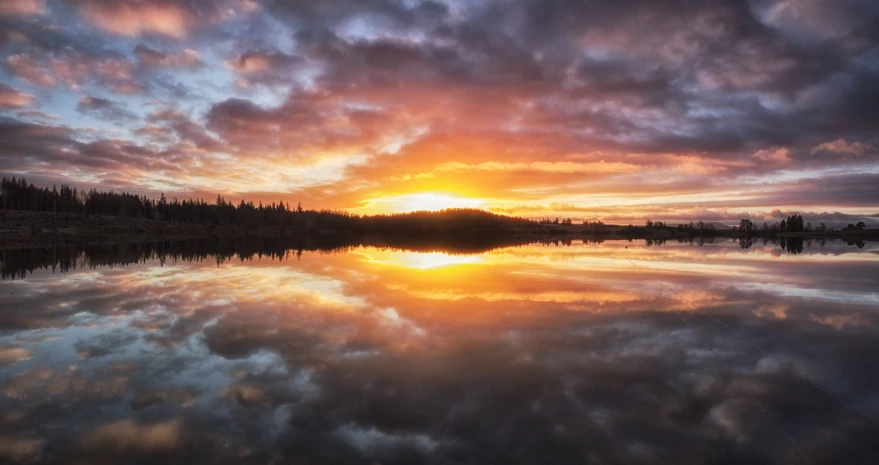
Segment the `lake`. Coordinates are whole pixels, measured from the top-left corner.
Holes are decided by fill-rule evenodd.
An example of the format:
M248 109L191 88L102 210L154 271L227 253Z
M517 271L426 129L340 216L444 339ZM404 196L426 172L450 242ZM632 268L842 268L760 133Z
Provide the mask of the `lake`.
M875 463L879 426L879 244L824 241L743 244L720 238L713 242L649 244L644 241L543 242L471 253L452 253L357 246L338 249L228 252L132 250L2 252L4 281L0 281L0 463L70 463L519 464Z

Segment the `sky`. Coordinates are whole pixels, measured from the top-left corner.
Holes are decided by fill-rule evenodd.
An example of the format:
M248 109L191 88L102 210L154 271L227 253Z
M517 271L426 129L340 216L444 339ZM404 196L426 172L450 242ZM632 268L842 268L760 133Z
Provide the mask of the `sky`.
M476 207L524 217L563 216L610 221L779 219L796 210L814 220L879 219L879 3L872 0L692 1L619 0L612 2L581 0L262 0L0 0L0 173L44 185L66 183L81 187L184 198L301 202L303 206L372 213L448 207Z

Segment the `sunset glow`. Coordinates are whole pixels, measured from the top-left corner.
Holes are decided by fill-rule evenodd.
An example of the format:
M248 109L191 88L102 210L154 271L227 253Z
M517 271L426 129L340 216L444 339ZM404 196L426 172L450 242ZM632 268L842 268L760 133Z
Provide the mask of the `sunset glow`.
M384 197L368 201L366 206L354 210L369 214L378 213L393 213L417 211L435 211L452 208L478 208L483 206L484 202L478 199L463 198L449 195L430 193L418 193L389 197Z
M526 218L567 217L625 224L653 220L736 222L743 216L771 223L799 211L815 222L879 224L879 154L876 46L877 2L845 1L683 2L672 9L660 2L395 0L314 2L245 0L185 1L25 0L0 4L0 135L0 175L23 177L36 184L131 192L152 197L215 199L218 194L231 201L276 202L364 214L470 207Z
M879 380L871 355L879 352L879 0L0 0L0 411L0 463L21 464L481 464L874 464Z

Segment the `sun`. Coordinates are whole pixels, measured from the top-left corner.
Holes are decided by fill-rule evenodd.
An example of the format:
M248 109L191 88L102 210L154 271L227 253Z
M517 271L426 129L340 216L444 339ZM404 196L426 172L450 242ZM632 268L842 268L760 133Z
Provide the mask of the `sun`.
M403 211L434 210L440 210L448 208L478 208L483 202L477 199L456 197L448 195L429 193L420 193L401 196L395 199Z
M434 211L452 208L478 208L483 205L483 201L479 199L459 197L451 195L436 193L414 193L395 196L377 198L369 200L365 206L358 209L365 213L399 213L415 211Z

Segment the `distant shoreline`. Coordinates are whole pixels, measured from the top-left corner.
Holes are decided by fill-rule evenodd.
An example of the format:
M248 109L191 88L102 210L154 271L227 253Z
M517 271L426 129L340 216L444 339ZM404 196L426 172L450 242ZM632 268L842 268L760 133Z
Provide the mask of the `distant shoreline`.
M594 226L571 224L564 225L512 222L512 218L492 222L493 216L480 223L464 222L450 213L448 221L439 221L437 226L415 230L402 230L384 231L380 225L371 229L333 230L329 229L272 227L250 227L163 221L112 216L16 211L0 211L0 250L6 250L39 247L128 243L205 238L264 237L320 237L330 242L347 243L362 242L364 238L380 243L407 245L412 243L427 244L516 244L536 240L557 238L599 240L623 240L648 239L660 241L710 237L736 239L757 238L822 238L852 241L879 241L879 229L816 232L812 231L795 232L768 230L754 230L749 233L738 230L704 230L669 227L656 227L604 225L597 231ZM441 212L436 217L443 220Z

